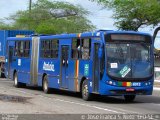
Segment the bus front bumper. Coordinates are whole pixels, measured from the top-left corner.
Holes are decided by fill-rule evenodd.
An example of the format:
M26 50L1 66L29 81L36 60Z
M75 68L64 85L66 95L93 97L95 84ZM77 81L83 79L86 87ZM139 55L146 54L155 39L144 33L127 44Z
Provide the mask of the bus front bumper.
M101 85L101 88L99 92L101 95L109 95L114 96L129 95L152 95L153 88L152 84L151 86L139 87L120 87L108 85L103 85L103 88Z

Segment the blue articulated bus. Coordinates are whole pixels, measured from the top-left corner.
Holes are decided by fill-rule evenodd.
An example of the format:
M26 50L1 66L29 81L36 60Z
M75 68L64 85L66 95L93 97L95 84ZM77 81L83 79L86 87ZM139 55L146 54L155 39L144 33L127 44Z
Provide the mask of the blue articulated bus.
M39 86L43 87L44 92L47 93L49 92L51 88L59 89L77 92L81 92L83 100L90 100L92 95L96 94L114 96L124 96L126 101L133 101L136 95L150 95L152 94L154 78L154 71L153 64L154 66L153 43L152 38L149 34L136 32L118 31L113 31L101 30L94 32L88 32L77 34L67 34L44 36L35 36L20 38L12 37L8 38L7 42L6 67L6 75L10 78L14 80L15 87L19 87L27 85Z

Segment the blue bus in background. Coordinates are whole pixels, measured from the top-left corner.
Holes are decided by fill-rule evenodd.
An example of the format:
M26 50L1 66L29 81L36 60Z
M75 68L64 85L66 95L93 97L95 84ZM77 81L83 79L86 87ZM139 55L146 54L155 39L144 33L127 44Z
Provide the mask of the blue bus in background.
M5 61L6 61L5 68L6 66L6 75L10 78L14 80L15 87L21 87L27 85L39 86L43 87L44 93L49 93L51 88L59 89L77 92L81 92L83 100L90 100L93 94L107 95L112 96L124 96L125 100L129 102L133 101L137 95L150 95L152 94L154 78L154 57L153 52L154 48L152 38L149 34L136 32L118 31L113 31L101 30L94 32L88 32L76 34L66 34L43 36L33 36L21 38L13 37L8 38L7 43L7 52Z

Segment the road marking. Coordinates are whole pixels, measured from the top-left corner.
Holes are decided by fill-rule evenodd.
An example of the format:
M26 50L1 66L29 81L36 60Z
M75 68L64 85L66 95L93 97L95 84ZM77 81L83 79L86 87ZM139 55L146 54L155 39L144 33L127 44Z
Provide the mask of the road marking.
M131 112L133 114L140 114L137 112L135 112L122 109L118 108L118 110L116 107L117 110L111 110L113 108L107 107L109 108L105 108L93 105L85 104L77 102L70 101L56 98L51 98L46 96L40 95L36 95L47 99L48 99L56 101L59 101L72 104L77 104L78 105L90 107L95 108L101 110L112 112L122 114L128 114L125 112ZM15 91L16 91L26 94L34 96L34 94L26 92L22 90L18 90L12 89ZM123 111L124 112L120 112L116 111L119 110L119 111Z
M110 109L107 105L108 108L105 108L93 105L85 104L77 102L70 101L56 98L53 98L41 95L36 95L38 96L49 99L56 101L59 101L72 104L76 104L79 105L93 108L106 111L115 113L124 114L128 114L126 113L131 112L133 114L140 114L138 112L128 111L129 110L119 109L119 108L115 110L114 111L111 107ZM33 96L35 96L35 94L34 93L30 93L23 90L13 89L14 88L9 88L10 90L18 92L17 91L19 92ZM1 87L0 88L6 89L7 88Z
M85 104L71 101L61 99L55 98L54 99L49 97L46 97L42 95L38 95L38 96L49 99L57 101L61 101L62 102L74 104L83 106L95 108L101 110L112 112L115 113L124 114L126 113L115 111L116 110L112 110L105 108L100 107L93 105Z
M43 98L51 99L49 100L59 101L67 103L79 105L93 108L106 111L115 113L120 114L127 114L123 112L119 112L115 110L111 110L111 108L106 109L108 108L103 108L98 106L86 104L81 103L77 102L70 101L56 98L52 98L41 95L36 95ZM11 90L20 92L26 94L34 96L34 94L26 92L22 90L18 90L12 89ZM124 109L123 111L125 111Z

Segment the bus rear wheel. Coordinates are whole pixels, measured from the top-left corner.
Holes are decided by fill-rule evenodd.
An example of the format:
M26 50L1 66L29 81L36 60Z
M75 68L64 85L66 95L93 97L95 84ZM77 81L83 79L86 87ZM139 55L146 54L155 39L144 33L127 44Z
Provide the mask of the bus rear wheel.
M25 85L27 84L18 82L17 72L16 71L13 77L14 82L14 86L18 88L23 87L27 86Z
M136 96L137 95L124 95L125 101L128 102L133 102Z
M91 100L92 96L90 92L89 94L88 85L88 84L87 80L84 80L82 84L82 86L81 91L82 89L81 93L82 91L82 96L83 100L87 101Z
M48 94L49 92L50 94L50 89L48 85L48 78L46 74L43 79L43 89L44 93Z

